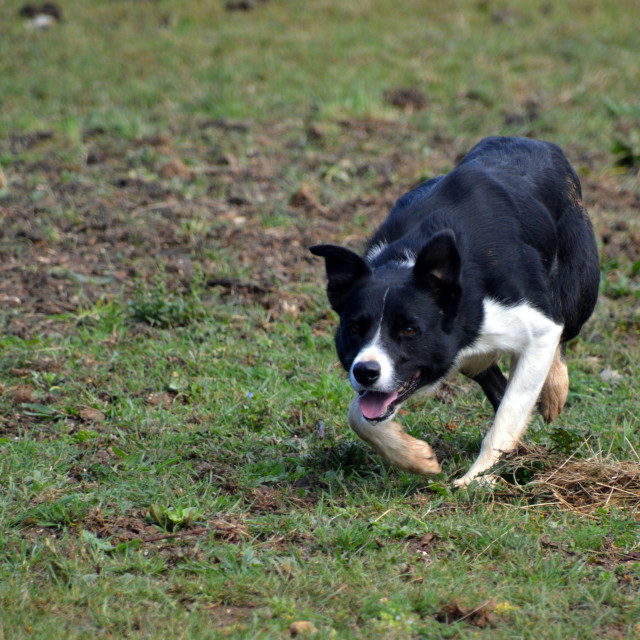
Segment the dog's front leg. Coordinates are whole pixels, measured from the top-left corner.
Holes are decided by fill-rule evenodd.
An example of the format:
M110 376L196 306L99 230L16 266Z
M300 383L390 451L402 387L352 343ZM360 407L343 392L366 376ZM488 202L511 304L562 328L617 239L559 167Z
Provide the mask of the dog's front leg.
M369 422L362 416L357 395L352 402L349 411L349 424L359 437L367 442L391 464L403 470L425 476L433 475L439 473L441 469L436 456L431 447L425 442L408 435L400 423L391 420L377 423Z
M561 326L550 323L545 329L529 339L526 347L519 356L513 359L509 380L503 399L499 406L492 426L483 440L479 456L465 475L453 483L457 486L462 487L467 486L478 476L493 467L504 452L512 451L518 444L528 425L529 420L554 360L562 330ZM489 476L484 476L485 483L490 484L496 479Z

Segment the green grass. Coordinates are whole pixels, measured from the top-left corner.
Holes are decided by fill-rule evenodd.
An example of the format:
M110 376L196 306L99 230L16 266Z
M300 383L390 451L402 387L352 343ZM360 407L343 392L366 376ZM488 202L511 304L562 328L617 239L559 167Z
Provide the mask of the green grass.
M637 509L594 496L580 512L529 480L560 458L597 456L637 467L640 444L638 393L640 351L637 158L640 114L635 106L640 46L633 2L503 3L292 2L272 0L246 12L228 12L222 2L64 2L64 22L47 32L28 32L17 15L20 1L0 8L0 251L3 273L0 296L0 638L288 638L291 622L311 621L317 638L633 638L639 635L640 529ZM307 256L306 245L333 240L359 247L401 192L419 180L447 170L481 136L495 133L525 134L562 143L581 176L602 251L602 298L581 339L568 346L571 389L567 409L550 428L535 417L526 439L546 453L532 463L507 462L503 468L525 484L455 492L451 483L472 463L492 414L489 404L472 384L455 379L446 398L411 403L403 420L409 431L435 445L444 473L430 480L392 470L345 425L350 387L336 361L321 264ZM413 112L390 107L382 94L391 87L416 87L426 94L427 108Z
M553 135L562 144L580 140L599 150L608 149L620 120L636 117L632 88L640 83L637 61L640 37L632 19L635 2L597 3L571 2L552 6L542 0L520 3L518 7L462 0L441 7L414 1L396 4L382 0L342 3L327 1L310 3L274 2L250 12L226 12L223 2L206 3L162 1L151 3L65 3L65 22L46 33L28 32L16 17L20 2L11 0L4 9L0 50L3 102L0 126L7 132L53 128L62 132L72 147L81 146L81 129L101 127L127 138L136 137L176 119L185 125L195 118L396 117L383 100L383 90L398 86L418 87L426 93L427 108L410 119L419 127L470 141L504 123L510 113L513 131L531 129Z
M86 313L82 325L62 340L27 341L5 340L0 366L5 383L15 382L9 370L53 353L61 369L53 376L32 376L42 394L47 393L49 415L31 415L25 432L5 439L0 463L3 486L2 582L3 626L14 637L88 637L98 632L137 637L277 637L296 619L311 619L322 637L450 637L536 635L543 624L552 637L597 637L612 630L631 636L639 613L636 593L640 564L629 560L640 541L636 514L603 507L589 519L539 502L531 491L499 498L486 491L452 492L449 476L468 466L478 445L477 423L487 423L488 408L475 391L467 390L451 406L415 407L406 423L456 453L444 462L444 477L429 481L392 471L345 431L343 416L349 393L336 367L330 337L312 336L314 309L304 319L269 321L260 309L245 309L242 327L228 323L239 309L219 304L190 326L145 329L119 300ZM636 395L630 387L636 375L610 385L598 383L599 375L581 370L580 352L572 356L572 405L554 429L591 437L590 446L620 460L639 449ZM490 608L490 628L444 618L451 602L468 612L484 604ZM535 421L529 440L548 444L554 433ZM83 406L101 410L97 420L77 418ZM148 404L151 393L167 394L167 406ZM588 345L591 353L601 354L615 343ZM443 427L450 419L459 422L453 434ZM325 422L324 438L318 438L318 421ZM254 339L249 343L239 335L249 329ZM146 529L122 529L126 522Z

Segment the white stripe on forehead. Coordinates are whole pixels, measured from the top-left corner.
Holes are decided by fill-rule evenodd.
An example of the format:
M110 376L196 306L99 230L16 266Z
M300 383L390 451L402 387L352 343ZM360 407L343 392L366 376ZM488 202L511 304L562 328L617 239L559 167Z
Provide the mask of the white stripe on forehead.
M374 335L371 341L359 352L354 361L351 368L349 378L354 389L359 390L363 388L355 379L353 373L353 369L356 364L360 362L368 362L375 361L381 366L381 373L378 380L372 388L381 391L390 391L394 390L394 367L391 359L385 351L380 341L381 331L387 297L390 287L387 287L383 296L378 324Z
M376 333L376 337L374 339L374 343L379 336L381 332L381 327L383 319L386 301L386 299L390 289L390 287L387 287L383 295L383 299L382 300L380 316Z

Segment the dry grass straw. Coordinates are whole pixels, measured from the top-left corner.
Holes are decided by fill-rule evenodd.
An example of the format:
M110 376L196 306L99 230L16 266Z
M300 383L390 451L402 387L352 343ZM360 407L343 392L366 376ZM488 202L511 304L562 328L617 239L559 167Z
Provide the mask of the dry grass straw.
M640 520L640 461L617 461L600 452L588 451L587 457L578 457L580 449L569 456L559 451L536 445L521 447L505 461L508 465L507 472L501 474L511 482L516 481L516 485L510 484L510 489L518 487L536 499L537 503L553 504L589 516L594 515L597 510L615 507L632 514ZM527 478L526 484L517 483L518 477L522 477L522 470Z

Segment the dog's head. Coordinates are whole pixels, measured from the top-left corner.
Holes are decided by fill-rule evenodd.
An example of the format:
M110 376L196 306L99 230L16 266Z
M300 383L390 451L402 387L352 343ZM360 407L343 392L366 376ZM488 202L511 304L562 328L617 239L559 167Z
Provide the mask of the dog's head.
M437 385L453 365L456 355L455 325L461 295L460 276L461 264L454 233L446 229L432 237L417 255L415 262L389 260L376 267L349 249L334 245L315 245L309 249L315 255L324 257L328 281L327 293L330 304L341 318L336 337L337 352L354 388L360 395L360 407L365 418L375 422L390 419L401 404L420 388Z

